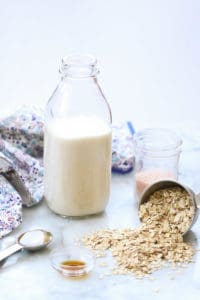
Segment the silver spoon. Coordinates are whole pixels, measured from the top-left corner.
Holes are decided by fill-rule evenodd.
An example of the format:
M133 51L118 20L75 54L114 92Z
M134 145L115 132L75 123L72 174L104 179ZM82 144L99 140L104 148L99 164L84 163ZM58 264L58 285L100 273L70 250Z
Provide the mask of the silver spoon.
M0 252L0 262L1 262L6 258L22 249L26 249L30 251L35 251L41 249L45 247L51 242L53 237L51 233L42 229L35 229L33 230L27 231L23 233L17 238L16 243L5 249L1 251Z
M182 234L184 235L190 230L197 220L199 215L200 203L200 194L196 195L190 188L176 181L170 180L162 180L154 183L147 187L143 192L139 200L139 206L144 203L148 201L150 197L154 192L165 188L178 187L179 187L185 190L190 196L193 203L194 209L194 214L190 225L186 231Z

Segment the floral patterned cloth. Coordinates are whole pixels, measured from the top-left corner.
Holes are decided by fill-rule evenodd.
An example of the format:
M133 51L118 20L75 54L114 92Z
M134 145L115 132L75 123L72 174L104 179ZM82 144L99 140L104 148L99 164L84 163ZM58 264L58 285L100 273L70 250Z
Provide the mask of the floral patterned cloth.
M14 229L22 222L22 205L30 207L40 202L43 196L43 168L41 159L43 151L43 123L41 115L41 112L36 109L23 108L21 109L11 116L0 121L0 173L0 238L11 232Z
M112 171L114 172L121 173L125 173L129 172L133 169L134 165L133 152L133 135L135 131L133 127L131 122L125 122L117 125L113 125L112 129Z
M43 128L44 124L43 117L43 113L40 109L31 107L32 108L24 107L12 115L0 121L0 238L11 232L15 228L22 222L22 205L30 207L40 202L43 196L43 168L42 164L43 148ZM132 139L134 131L131 122L127 122L113 126L112 172L126 173L133 169L133 160Z

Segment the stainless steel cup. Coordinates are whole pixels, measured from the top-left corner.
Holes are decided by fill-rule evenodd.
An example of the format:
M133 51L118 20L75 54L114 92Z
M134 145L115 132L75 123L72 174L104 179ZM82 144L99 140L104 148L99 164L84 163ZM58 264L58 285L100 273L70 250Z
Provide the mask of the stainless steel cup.
M197 195L188 187L176 181L170 180L162 180L154 183L147 187L143 192L139 200L139 206L144 203L148 201L150 196L155 192L162 189L167 188L175 187L179 187L185 190L191 197L194 207L194 214L190 225L186 231L182 234L184 235L190 230L197 220L199 215L200 203L200 194L197 194Z

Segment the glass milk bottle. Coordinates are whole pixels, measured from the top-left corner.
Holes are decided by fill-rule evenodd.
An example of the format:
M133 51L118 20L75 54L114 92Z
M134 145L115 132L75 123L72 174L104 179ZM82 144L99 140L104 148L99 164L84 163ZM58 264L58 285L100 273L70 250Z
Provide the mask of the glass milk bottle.
M111 144L112 140L111 127L111 111L97 80L97 61L93 57L77 55L72 55L62 60L62 65L60 70L61 76L61 81L51 97L46 107L45 122L44 169L45 170L44 191L45 198L50 209L59 215L77 217L103 212L109 199L111 170Z

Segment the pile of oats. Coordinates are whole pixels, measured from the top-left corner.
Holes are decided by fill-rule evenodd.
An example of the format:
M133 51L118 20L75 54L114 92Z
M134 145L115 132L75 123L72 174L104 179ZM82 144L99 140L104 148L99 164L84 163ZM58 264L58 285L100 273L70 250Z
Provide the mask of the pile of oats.
M116 268L111 272L115 274L132 274L138 277L142 277L160 268L168 263L180 263L187 264L192 261L194 250L192 246L184 241L182 235L191 223L193 217L194 209L192 201L188 193L182 189L176 187L160 190L152 194L148 202L140 206L139 213L142 224L138 229L127 228L125 229L107 229L98 231L84 237L82 241L84 245L95 251L98 257L105 255L106 250L110 249L117 263Z
M170 188L166 188L155 192L150 196L149 201L144 204L140 206L139 216L143 224L149 225L153 224L154 227L160 228L163 232L178 233L182 233L186 232L192 222L194 214L194 206L191 198L187 191L179 187L174 187Z

